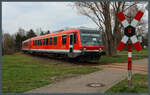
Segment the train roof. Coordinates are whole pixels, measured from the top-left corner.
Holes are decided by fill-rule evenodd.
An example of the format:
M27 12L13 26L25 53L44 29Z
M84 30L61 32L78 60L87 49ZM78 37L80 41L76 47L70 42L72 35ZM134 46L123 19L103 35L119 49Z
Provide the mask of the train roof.
M30 40L39 39L46 38L50 36L53 36L65 34L73 32L76 32L80 30L96 30L98 29L86 28L74 28L76 29L71 29L63 30L49 34L35 37L30 38L22 42L25 43L23 42L28 42Z

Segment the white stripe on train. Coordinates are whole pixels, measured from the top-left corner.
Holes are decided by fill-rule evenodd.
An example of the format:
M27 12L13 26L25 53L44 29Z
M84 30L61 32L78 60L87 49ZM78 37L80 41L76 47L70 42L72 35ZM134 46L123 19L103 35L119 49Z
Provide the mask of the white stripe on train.
M65 52L69 53L69 50L63 49L21 49L24 50L35 51L48 52L60 52L67 53ZM87 52L99 52L99 50L84 50ZM83 51L79 50L73 50L74 53L81 53Z

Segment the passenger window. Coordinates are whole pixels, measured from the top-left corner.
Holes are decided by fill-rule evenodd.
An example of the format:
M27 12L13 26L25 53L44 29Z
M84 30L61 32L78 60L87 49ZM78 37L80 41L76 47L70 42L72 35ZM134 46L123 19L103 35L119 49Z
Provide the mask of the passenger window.
M34 47L34 41L33 39L32 44Z
M45 45L45 39L43 39L43 45Z
M34 41L34 47L36 44L34 39Z
M46 38L46 45L48 45L48 38Z
M66 35L63 35L62 38L62 44L66 44Z
M40 40L38 40L38 45L39 47Z
M35 40L35 44L37 47L37 40Z
M42 40L40 40L40 45L42 45Z
M73 35L70 35L70 45L73 45Z
M46 44L46 38L45 40L45 46Z
M50 45L52 45L52 37L50 37Z
M77 34L75 32L74 37L74 44L78 43L77 42Z
M57 37L54 37L54 45L58 44L57 43Z

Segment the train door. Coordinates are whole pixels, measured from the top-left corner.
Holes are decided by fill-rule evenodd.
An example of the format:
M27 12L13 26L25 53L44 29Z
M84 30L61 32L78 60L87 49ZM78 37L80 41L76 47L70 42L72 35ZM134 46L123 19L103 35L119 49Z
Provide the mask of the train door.
M73 33L72 33L70 34L69 35L69 53L73 53Z
M74 52L75 54L75 50L79 49L78 46L79 46L78 43L77 33L74 33L73 38L73 46Z

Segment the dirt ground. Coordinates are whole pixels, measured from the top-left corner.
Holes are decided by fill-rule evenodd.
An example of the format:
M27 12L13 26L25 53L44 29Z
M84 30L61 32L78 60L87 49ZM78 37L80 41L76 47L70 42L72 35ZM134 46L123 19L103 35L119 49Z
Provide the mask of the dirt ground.
M38 88L25 92L26 93L103 93L108 89L117 83L122 80L126 77L127 77L127 63L113 63L109 64L100 64L95 67L103 68L103 70L86 75L82 75L65 79L62 80L57 82L56 84L52 84L42 87ZM133 73L137 73L146 74L148 73L148 60L146 57L145 59L137 60L133 61L132 68L133 66ZM101 87L92 87L86 86L91 83L100 83L104 85Z
M137 60L133 61L132 64L132 73L135 74L133 73L147 74L148 72L148 60L146 57L145 59ZM127 72L128 70L127 71L128 65L127 63L112 63L110 64L103 64L96 67L98 67L109 70L116 70L124 72Z

